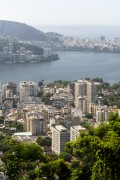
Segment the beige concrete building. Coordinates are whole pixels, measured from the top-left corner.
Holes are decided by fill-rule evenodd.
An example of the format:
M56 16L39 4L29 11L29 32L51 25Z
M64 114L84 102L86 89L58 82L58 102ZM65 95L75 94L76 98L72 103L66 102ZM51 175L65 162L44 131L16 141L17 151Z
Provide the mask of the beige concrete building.
M83 114L86 114L87 112L87 108L88 108L87 104L87 100L86 96L81 97L83 96L78 96L77 100L76 101L76 108L77 108L81 109Z
M3 93L3 97L8 97L6 98L11 97L12 97L17 94L17 84L16 84L13 82L8 82L8 83L3 85L2 88Z
M70 139L70 134L69 130L67 130L64 126L60 125L53 127L52 128L52 151L59 155L62 151L63 153L63 151L65 147L65 143L69 141Z
M12 139L13 137L16 141L21 142L32 142L33 144L34 140L33 138L32 140L32 133L30 132L16 132L18 133L14 133L12 136Z
M19 88L20 96L20 102L24 102L25 103L29 102L29 96L37 96L38 91L38 87L36 83L31 81L23 81L21 82L20 83L20 90Z
M109 114L109 109L106 107L102 106L98 106L96 109L96 122L98 123L102 121L108 122Z
M96 96L96 84L94 82L85 80L80 80L76 82L75 85L75 106L76 108L80 108L82 110L83 114L87 113L91 113L92 109L92 103L94 103Z
M41 116L36 115L32 115L28 117L27 117L25 121L25 128L27 132L31 132L33 136L34 135L46 135L47 129L46 123L45 119Z
M87 85L87 81L83 80L78 80L75 84L75 102L80 95L82 97L86 96L86 90L87 86L85 85Z
M86 95L87 97L88 103L91 103L95 101L96 93L96 84L94 82L90 81L88 81L87 84L87 91Z

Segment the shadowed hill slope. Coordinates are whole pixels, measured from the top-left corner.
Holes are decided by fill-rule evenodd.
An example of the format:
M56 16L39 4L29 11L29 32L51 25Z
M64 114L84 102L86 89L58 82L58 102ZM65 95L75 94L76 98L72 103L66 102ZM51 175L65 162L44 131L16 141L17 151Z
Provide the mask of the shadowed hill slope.
M12 38L17 38L21 40L39 41L47 41L47 36L45 35L46 34L36 29L35 28L24 23L13 22L11 21L0 20L0 36L10 36Z

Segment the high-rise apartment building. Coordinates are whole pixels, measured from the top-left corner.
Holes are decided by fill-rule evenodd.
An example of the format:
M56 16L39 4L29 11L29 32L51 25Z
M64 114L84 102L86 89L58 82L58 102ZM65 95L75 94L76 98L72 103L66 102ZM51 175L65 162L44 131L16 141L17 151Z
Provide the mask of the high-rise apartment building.
M87 130L83 127L79 125L80 126L71 126L70 131L70 139L71 141L76 139L79 135L81 131L83 131Z
M78 96L78 98L76 100L76 108L77 108L81 109L83 114L86 114L87 112L87 100L86 96L81 97L83 96Z
M88 81L87 84L87 91L86 95L88 100L88 103L91 103L95 101L96 93L96 84L94 82L90 81Z
M7 82L9 83L5 84L2 86L3 96L3 97L7 98L5 97L9 98L7 97L12 97L17 94L17 84L13 82Z
M61 125L56 125L58 126L52 127L52 151L59 155L62 151L63 152L65 145L65 143L69 141L70 139L70 134L69 130L65 128L65 127Z
M80 80L76 82L75 85L75 101L80 95L81 97L86 96L86 89L87 81L84 80Z
M34 135L46 135L47 128L45 119L41 116L40 116L33 114L34 115L30 115L30 116L26 118L25 123L25 128L27 132L31 132L33 136Z
M31 81L23 81L21 82L20 83L20 90L19 88L20 96L20 102L25 102L25 103L29 102L29 96L37 96L38 91L38 87L36 83Z
M109 109L107 107L99 106L96 108L96 122L98 123L102 121L108 122L109 114Z
M96 96L96 84L94 82L85 80L80 80L76 82L75 85L75 104L76 108L78 108L82 109L82 110L84 114L90 112L91 112L91 107L92 103L94 103Z
M0 108L2 104L2 91L0 89Z

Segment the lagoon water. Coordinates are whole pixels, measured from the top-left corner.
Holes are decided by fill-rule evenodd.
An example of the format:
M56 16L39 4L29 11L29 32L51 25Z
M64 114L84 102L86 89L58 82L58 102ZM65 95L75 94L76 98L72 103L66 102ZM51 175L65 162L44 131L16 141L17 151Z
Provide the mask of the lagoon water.
M1 84L11 81L18 83L23 80L31 80L37 82L41 80L42 78L46 82L51 82L55 80L61 79L62 80L75 80L87 77L91 77L92 78L97 77L101 77L106 81L112 83L118 81L120 81L120 54L108 53L98 53L88 52L64 51L60 51L58 52L57 52L60 58L59 60L46 62L23 64L25 63L17 64L0 64L0 81L3 83Z
M51 82L58 79L65 80L74 80L83 78L88 77L94 78L95 77L101 77L106 81L112 83L118 81L120 81L120 54L108 53L100 53L96 52L96 53L89 52L61 51L62 52L57 52L60 58L60 60L48 62L42 62L38 64L34 63L24 64L0 64L0 81L3 83L1 84L11 81L18 83L23 80L31 80L37 82L41 80L42 78L46 82ZM120 27L97 27L93 26L89 27L85 26L77 26L73 27L63 26L46 26L48 27L42 26L38 26L37 28L45 32L49 32L54 31L52 32L60 33L66 36L68 36L84 38L88 37L93 39L94 38L99 37L103 35L108 39L113 39L116 37L120 37Z

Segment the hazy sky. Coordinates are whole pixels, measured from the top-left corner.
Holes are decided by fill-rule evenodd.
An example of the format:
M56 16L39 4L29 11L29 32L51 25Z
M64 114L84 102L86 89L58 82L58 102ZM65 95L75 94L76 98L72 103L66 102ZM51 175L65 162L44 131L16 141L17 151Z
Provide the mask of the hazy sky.
M31 25L120 25L120 0L0 0L0 19L7 20L22 22L27 23Z

